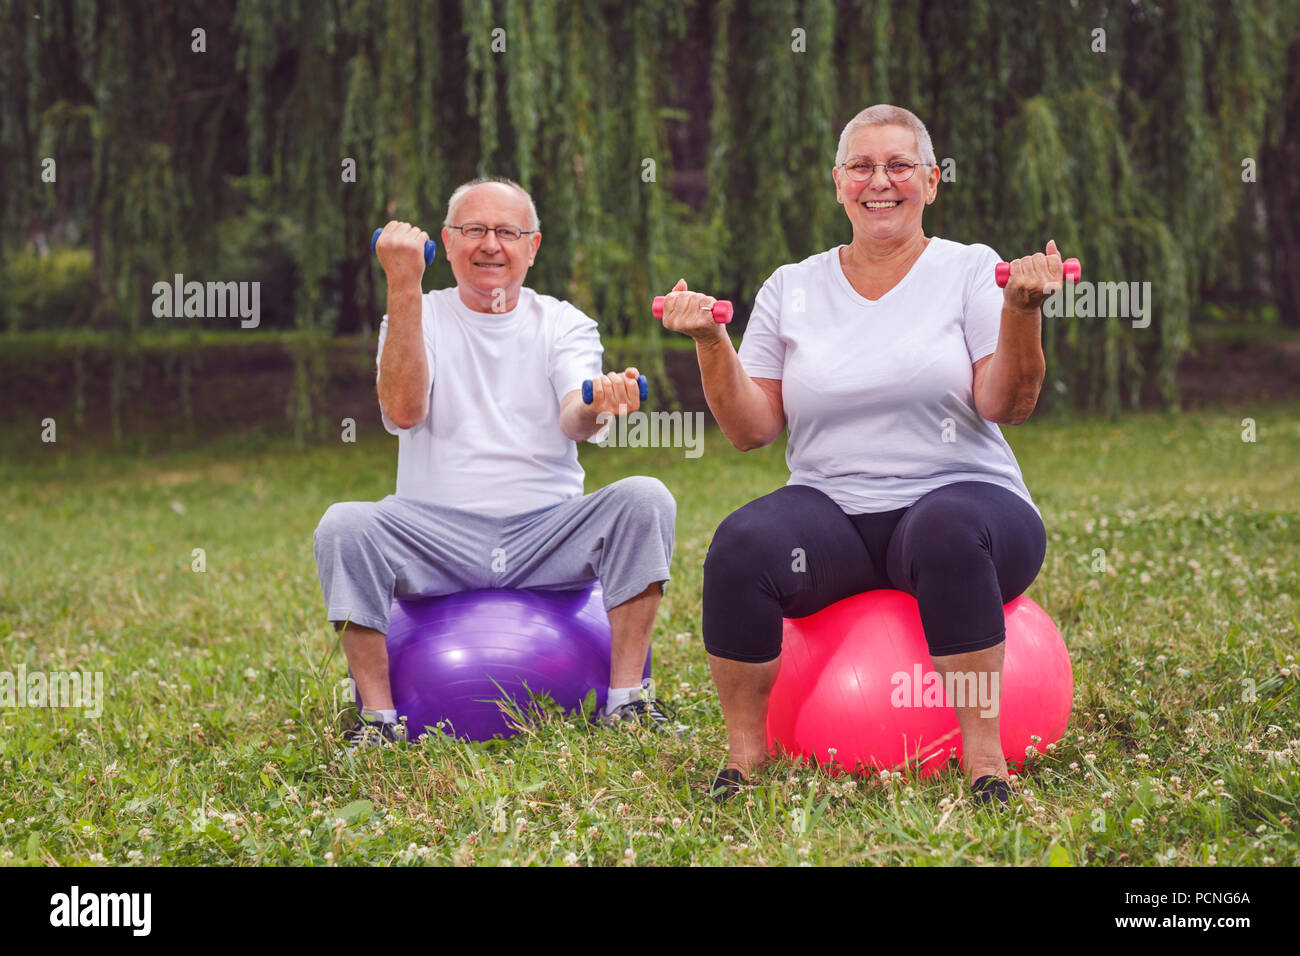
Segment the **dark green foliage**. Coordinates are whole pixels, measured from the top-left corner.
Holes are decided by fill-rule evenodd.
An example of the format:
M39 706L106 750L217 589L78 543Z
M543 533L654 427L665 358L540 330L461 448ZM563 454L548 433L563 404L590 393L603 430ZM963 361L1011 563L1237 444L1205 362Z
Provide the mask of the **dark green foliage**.
M606 332L641 337L648 371L661 361L660 337L646 304L679 278L745 307L773 269L852 238L829 177L839 131L857 111L879 101L908 106L929 125L938 158L955 173L927 214L927 233L991 245L1007 258L1039 251L1049 237L1084 261L1088 279L1153 282L1155 310L1148 330L1117 320L1046 320L1047 405L1117 412L1153 390L1175 407L1174 375L1197 300L1207 288L1261 302L1281 295L1281 322L1293 321L1294 302L1296 174L1283 167L1300 134L1282 84L1297 73L1299 11L1284 0L1238 0L1230 3L877 0L457 0L357 0L335 5L243 0L236 4L0 0L0 263L37 241L90 249L90 307L41 309L21 321L117 329L127 358L141 329L176 324L149 312L151 283L173 276L263 282L263 326L324 334L373 332L383 308L384 282L365 245L370 230L392 218L415 220L436 235L452 188L477 173L512 175L535 194L545 240L528 284L592 313ZM300 436L316 430L321 348L298 345L299 386L287 409ZM425 278L430 289L453 281L441 256ZM677 174L708 182L684 203ZM1242 183L1243 159L1260 160L1260 184ZM693 168L683 168L681 142L702 140ZM43 158L57 158L58 182L41 182ZM194 27L206 29L206 53L191 51ZM1095 29L1106 30L1106 52L1093 51ZM341 176L347 160L356 161L355 183ZM127 372L111 393L125 401ZM27 302L60 294L26 290Z

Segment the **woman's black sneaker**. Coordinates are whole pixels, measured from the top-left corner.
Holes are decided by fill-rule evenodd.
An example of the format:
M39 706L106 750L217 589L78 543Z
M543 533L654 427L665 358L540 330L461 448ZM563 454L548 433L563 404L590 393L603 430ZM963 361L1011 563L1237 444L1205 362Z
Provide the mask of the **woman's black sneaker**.
M724 802L737 794L741 788L750 784L739 769L733 768L726 768L718 773L709 791L709 796L719 803Z
M987 805L996 803L999 807L1008 807L1011 793L1011 787L1007 781L992 775L984 775L973 782L971 792L976 805Z

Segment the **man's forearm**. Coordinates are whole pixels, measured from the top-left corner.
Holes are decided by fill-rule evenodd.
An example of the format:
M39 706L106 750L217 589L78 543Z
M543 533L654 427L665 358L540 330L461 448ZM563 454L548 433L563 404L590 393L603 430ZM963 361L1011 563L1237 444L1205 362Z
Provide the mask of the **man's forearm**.
M378 394L383 409L398 427L410 428L427 418L430 378L422 327L422 293L418 283L411 287L390 288L387 297L388 325L384 347L381 355Z
M559 421L562 432L571 440L577 442L585 441L597 432L604 422L598 419L598 413L582 401L576 392L567 397L562 407Z

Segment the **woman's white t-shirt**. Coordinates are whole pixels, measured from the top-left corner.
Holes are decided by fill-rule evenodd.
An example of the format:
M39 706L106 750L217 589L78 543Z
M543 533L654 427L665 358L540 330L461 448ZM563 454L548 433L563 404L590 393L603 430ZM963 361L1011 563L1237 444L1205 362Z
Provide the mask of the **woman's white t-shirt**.
M867 300L852 288L841 267L838 247L777 269L758 292L738 356L750 377L780 380L788 431L787 463L792 473L788 483L820 488L849 515L907 508L929 491L958 481L984 481L1007 488L1034 506L1014 456L997 425L982 417L974 407L972 363L996 350L1004 295L993 280L998 254L985 244L964 245L933 236L902 281L876 301Z
M470 310L453 287L426 293L422 298L422 330L431 382L429 413L423 423L401 430L380 407L385 429L399 438L396 496L432 502L460 510L501 517L546 507L583 493L584 472L579 463L576 444L559 427L561 399L601 372L602 347L596 322L568 303L523 287L513 311L486 314ZM382 356L389 320L385 314L380 326L377 359Z

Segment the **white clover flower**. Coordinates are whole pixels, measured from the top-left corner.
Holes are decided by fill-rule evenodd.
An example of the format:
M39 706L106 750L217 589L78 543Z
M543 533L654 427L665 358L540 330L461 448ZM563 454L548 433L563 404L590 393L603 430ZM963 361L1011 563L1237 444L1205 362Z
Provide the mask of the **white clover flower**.
M1141 831L1145 826L1145 822L1142 817L1134 817L1130 822L1130 826L1136 831Z

